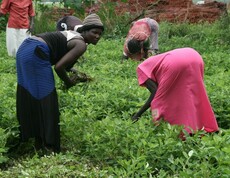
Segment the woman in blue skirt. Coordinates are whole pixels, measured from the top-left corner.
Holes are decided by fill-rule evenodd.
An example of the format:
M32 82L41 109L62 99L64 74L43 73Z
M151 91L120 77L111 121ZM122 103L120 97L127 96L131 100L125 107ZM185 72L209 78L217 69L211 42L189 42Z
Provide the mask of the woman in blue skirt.
M96 45L100 38L104 29L104 27L98 15L94 14L90 14L84 19L82 27L78 28L78 31L62 31L50 32L39 34L25 40L20 47L16 55L17 71L17 95L16 102L17 116L20 127L20 135L21 141L26 141L30 138L35 138L35 144L36 148L47 148L55 152L60 152L60 144L59 111L58 100L52 67L53 65L55 71L67 88L69 88L75 85L77 81L77 77L69 76L68 71L77 61L78 58L83 55L87 48L87 44L91 44Z

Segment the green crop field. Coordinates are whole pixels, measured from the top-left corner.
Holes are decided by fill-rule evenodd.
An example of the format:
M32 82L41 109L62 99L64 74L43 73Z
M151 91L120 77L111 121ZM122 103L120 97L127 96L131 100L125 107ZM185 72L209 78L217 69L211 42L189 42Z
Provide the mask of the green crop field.
M16 86L16 62L14 58L8 57L5 46L5 31L0 32L0 144L0 177L21 177L85 177L89 178L102 177L108 178L125 177L139 177L206 178L228 178L230 173L230 78L230 48L229 23L220 22L213 24L203 24L197 25L160 23L159 45L161 52L181 47L193 47L202 55L205 63L205 85L220 128L220 133L208 134L199 132L192 137L188 137L184 142L177 137L182 127L172 126L162 121L159 126L155 126L152 122L150 111L145 113L139 121L133 124L130 117L146 100L149 95L147 90L138 86L136 75L136 68L139 63L129 60L121 63L120 59L122 52L124 38L120 37L107 39L106 34L96 46L89 46L88 50L75 66L79 70L86 73L92 77L93 81L79 84L66 91L62 89L62 81L55 75L57 91L59 98L61 117L61 146L62 150L60 154L52 154L42 155L33 148L33 144L27 143L15 148L19 138L15 110Z

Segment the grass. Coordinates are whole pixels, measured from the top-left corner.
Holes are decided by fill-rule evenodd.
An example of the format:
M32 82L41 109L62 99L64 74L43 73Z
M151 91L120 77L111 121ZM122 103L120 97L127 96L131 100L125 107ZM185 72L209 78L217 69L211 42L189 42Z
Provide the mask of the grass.
M62 81L55 75L57 89L59 98L61 117L61 143L62 151L59 155L51 153L44 155L34 150L33 145L28 143L15 148L13 147L18 140L17 120L15 114L16 71L14 58L8 57L5 46L5 32L0 33L1 42L0 59L0 95L1 99L0 110L1 137L0 142L0 159L8 158L2 161L0 173L0 177L85 177L89 178L102 177L190 177L226 177L230 174L229 170L230 160L230 145L229 115L230 111L229 98L229 52L229 46L220 35L218 24L191 25L187 24L177 25L162 22L159 41L161 53L173 48L189 46L193 47L201 53L205 62L205 84L220 127L220 132L215 134L205 134L201 132L183 142L178 137L181 128L164 123L156 127L151 121L151 112L146 112L138 123L132 124L130 117L145 101L148 95L146 90L138 86L135 69L138 63L130 60L121 64L120 60L124 38L108 39L103 39L95 46L89 46L88 50L75 66L79 70L88 74L94 79L92 82L79 84L67 91L62 90Z

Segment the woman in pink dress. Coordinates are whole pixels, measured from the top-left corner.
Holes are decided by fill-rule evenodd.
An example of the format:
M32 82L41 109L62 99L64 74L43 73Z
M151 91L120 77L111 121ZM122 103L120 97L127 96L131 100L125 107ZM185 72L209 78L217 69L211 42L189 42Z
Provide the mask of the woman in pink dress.
M203 80L204 74L204 63L199 53L191 48L179 48L149 58L137 66L137 73L139 85L148 88L151 94L146 102L132 118L134 121L139 119L144 112L151 106L153 121L157 121L163 119L172 125L182 125L188 133L193 133L194 131L203 130L207 132L213 132L218 131L218 125L208 98Z

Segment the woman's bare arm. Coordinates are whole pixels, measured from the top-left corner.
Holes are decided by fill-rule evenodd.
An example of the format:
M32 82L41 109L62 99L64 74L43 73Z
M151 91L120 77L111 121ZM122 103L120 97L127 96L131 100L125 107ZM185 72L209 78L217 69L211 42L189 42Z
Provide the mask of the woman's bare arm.
M69 88L75 85L76 83L77 82L73 79L75 78L70 78L67 73L66 68L67 70L67 67L76 62L79 57L83 55L86 50L86 46L85 42L81 40L74 39L69 42L68 41L68 46L67 46L69 50L56 64L54 68L57 74L60 78L60 79L64 81L64 82L68 89Z
M136 114L133 115L132 118L133 121L137 121L145 111L149 108L154 97L157 90L157 85L153 80L149 79L147 79L145 83L146 88L150 91L150 95L146 102L145 103L139 110Z

